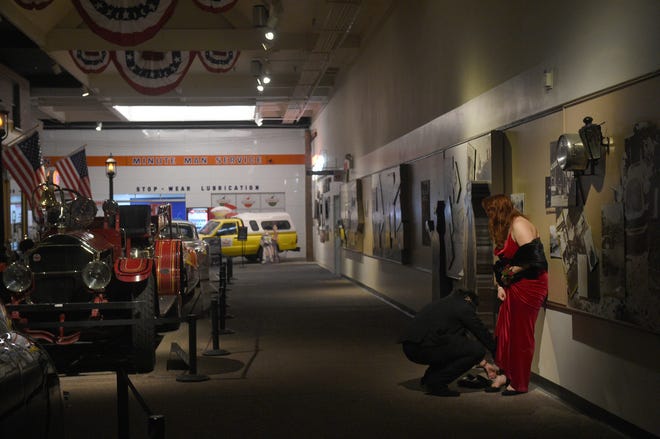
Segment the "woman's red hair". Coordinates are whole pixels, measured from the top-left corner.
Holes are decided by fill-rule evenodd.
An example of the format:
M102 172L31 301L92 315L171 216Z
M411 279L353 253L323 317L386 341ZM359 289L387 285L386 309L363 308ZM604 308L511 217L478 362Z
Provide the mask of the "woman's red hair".
M483 199L481 204L485 211L489 219L489 233L491 238L495 244L496 248L502 248L506 240L513 219L519 216L523 216L518 210L514 208L513 204L507 195L497 194Z

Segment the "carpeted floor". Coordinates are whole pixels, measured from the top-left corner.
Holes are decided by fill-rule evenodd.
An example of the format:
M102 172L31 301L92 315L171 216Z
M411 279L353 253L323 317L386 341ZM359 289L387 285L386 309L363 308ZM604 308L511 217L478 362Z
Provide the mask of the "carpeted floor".
M418 384L425 367L408 362L395 341L410 318L358 286L311 263L285 260L280 264L235 264L233 281L228 292L229 314L234 317L226 320L226 327L236 333L220 335L220 347L230 355L215 357L202 356L203 352L212 348L211 325L208 315L209 293L203 293L190 307L201 316L197 326L198 373L210 379L202 382L178 382L176 377L186 372L172 368L181 365L169 349L174 341L187 350L189 329L184 325L178 332L166 333L157 351L158 363L155 372L143 375L132 375L131 379L153 413L165 415L165 438L411 438L415 437L460 438L625 438L613 429L574 410L534 385L528 394L511 397L465 389L459 397L445 398L426 395ZM114 373L98 373L62 378L62 389L67 392L66 419L69 439L117 438L116 383ZM135 399L130 398L130 438L147 438L146 417Z

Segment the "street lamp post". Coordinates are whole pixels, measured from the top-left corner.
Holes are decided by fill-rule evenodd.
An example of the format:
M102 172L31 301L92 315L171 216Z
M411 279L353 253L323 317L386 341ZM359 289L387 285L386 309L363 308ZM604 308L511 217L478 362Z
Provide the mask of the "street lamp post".
M116 160L112 157L112 153L105 161L106 174L109 180L109 200L114 200L113 185L113 180L116 174Z

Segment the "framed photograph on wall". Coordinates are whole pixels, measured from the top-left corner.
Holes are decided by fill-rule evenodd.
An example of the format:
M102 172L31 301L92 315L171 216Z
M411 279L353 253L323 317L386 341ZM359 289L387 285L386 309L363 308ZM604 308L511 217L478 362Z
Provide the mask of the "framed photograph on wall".
M405 213L402 206L406 206L407 189L405 183L406 168L405 164L379 172L372 176L372 207L373 255L404 263L406 262L406 247L407 234L405 228Z

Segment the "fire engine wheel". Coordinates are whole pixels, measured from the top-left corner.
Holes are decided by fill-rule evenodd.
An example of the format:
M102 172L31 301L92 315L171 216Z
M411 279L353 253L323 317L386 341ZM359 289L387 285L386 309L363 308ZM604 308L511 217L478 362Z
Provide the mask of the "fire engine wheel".
M150 276L146 283L145 288L136 299L140 301L135 308L134 318L138 320L133 328L132 333L133 360L136 372L143 373L149 372L153 370L155 365L155 352L156 330L155 326L156 304L155 281L153 276Z

